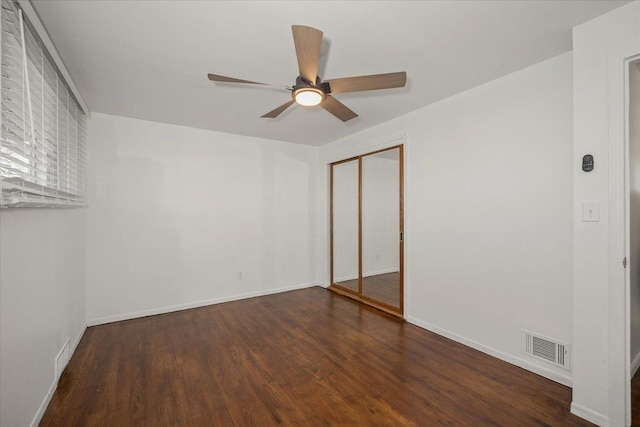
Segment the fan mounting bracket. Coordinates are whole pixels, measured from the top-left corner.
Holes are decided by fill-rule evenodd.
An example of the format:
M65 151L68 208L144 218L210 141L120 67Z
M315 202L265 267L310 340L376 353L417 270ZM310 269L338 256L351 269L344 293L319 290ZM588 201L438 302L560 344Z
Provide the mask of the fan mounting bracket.
M291 88L294 92L297 90L304 88L310 88L317 89L321 91L326 95L330 94L331 90L330 86L328 82L323 82L318 75L316 78L316 83L311 82L303 77L299 75L296 79L296 84Z

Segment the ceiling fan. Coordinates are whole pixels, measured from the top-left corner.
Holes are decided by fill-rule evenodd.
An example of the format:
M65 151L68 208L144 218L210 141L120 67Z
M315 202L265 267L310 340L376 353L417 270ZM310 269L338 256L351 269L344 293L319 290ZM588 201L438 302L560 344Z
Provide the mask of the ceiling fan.
M401 87L406 85L406 72L401 72L341 78L323 81L317 76L320 53L323 37L322 31L307 26L293 25L292 29L297 59L299 67L299 75L294 86L284 88L290 91L292 99L262 116L264 118L275 118L291 106L294 102L304 106L312 106L319 105L326 110L344 122L359 116L334 97L335 94ZM267 84L213 74L207 74L210 81L218 82L263 85Z

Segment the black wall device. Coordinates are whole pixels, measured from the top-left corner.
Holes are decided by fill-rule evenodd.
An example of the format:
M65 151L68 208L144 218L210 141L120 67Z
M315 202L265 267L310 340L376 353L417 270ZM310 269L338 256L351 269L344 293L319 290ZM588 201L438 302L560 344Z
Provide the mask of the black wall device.
M592 171L594 168L594 160L592 155L588 154L583 157L582 167L583 171L588 172Z

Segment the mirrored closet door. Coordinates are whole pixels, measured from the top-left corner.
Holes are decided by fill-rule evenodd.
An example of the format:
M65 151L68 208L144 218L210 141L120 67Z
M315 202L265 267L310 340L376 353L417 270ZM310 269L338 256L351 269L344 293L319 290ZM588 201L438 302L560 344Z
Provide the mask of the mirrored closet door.
M334 257L333 270L333 283L353 292L359 292L359 177L359 163L357 159L332 165L333 193L333 253Z
M403 226L402 195L403 183L402 146L397 146L331 164L331 272L332 282L330 289L399 316L403 315Z

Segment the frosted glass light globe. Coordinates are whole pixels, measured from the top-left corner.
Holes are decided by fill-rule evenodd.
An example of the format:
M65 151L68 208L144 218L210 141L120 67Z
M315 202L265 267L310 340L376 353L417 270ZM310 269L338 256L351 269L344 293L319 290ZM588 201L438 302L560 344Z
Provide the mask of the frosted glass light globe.
M303 106L314 106L320 104L324 98L323 94L320 90L312 88L305 88L297 91L294 96L297 103Z

